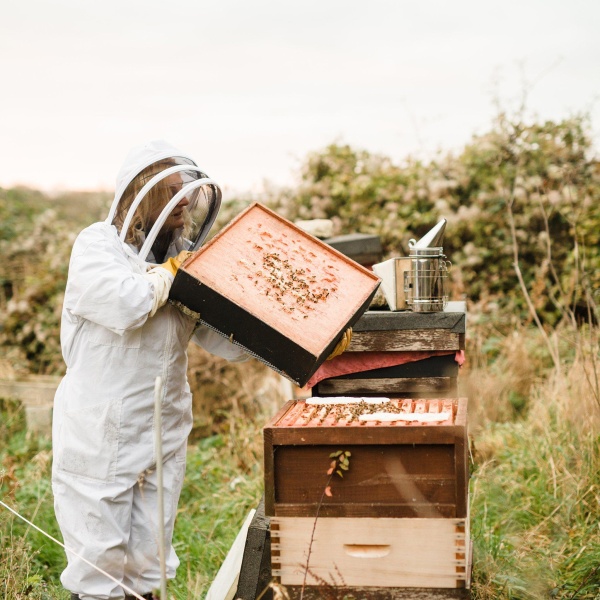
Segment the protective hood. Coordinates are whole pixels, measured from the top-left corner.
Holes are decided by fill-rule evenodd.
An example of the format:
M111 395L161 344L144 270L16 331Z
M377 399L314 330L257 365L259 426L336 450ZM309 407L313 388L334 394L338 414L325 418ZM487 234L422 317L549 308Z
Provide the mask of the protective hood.
M167 247L175 242L181 248L194 251L199 247L206 237L217 215L221 201L221 191L218 185L203 172L190 157L165 141L158 140L133 148L128 154L117 176L115 196L106 221L116 226L121 240L137 248L141 259L145 260L151 250L157 255L154 245L168 241Z

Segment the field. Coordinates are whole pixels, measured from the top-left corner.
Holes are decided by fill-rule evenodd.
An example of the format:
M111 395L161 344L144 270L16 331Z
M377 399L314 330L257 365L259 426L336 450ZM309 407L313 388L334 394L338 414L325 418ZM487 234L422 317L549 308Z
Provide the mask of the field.
M406 254L408 239L421 237L441 216L448 219L444 249L452 263L452 300L468 299L466 362L459 378L462 395L469 397L471 532L474 544L472 600L600 599L600 355L598 302L600 298L600 164L595 157L588 120L578 116L558 122L533 123L501 113L488 133L473 139L458 156L441 156L427 163L409 158L398 166L387 158L335 144L307 156L297 188L278 190L267 188L260 200L287 219L331 219L335 235L356 232L380 235L385 258ZM169 584L169 599L203 598L248 512L258 504L263 491L261 427L287 398L279 379L256 361L233 366L193 349L188 374L194 394L194 429L189 441L187 476L176 522L175 545L182 562L175 580ZM77 231L105 214L110 198L106 193L84 193L50 198L37 191L20 188L0 191L0 378L12 378L29 374L60 375L64 370L59 341L60 314L70 250ZM0 398L0 499L54 537L60 536L54 517L50 477L52 457L50 440L27 434L23 408L16 401ZM68 599L58 580L66 562L62 549L0 506L0 597L15 599ZM233 198L223 206L216 230L257 198Z
M566 330L554 340L564 353L560 368L552 367L537 331L523 329L505 337L492 337L489 326L473 327L468 346L470 359L460 377L463 392L470 397L470 434L472 465L470 488L474 562L472 591L474 599L591 599L600 597L600 415L597 375L598 342L595 330ZM175 532L175 546L182 562L176 579L169 587L170 599L203 598L248 511L256 506L262 494L262 458L261 425L278 405L277 381L260 364L228 365L195 353L196 360L206 366L216 387L234 384L238 398L218 417L220 433L210 433L202 419L204 408L201 398L197 405L198 427L189 447L187 474ZM49 440L26 435L22 408L16 403L3 400L0 437L6 441L1 450L3 500L50 534L60 538L54 519L49 481L51 456ZM62 549L3 509L0 513L0 590L5 598L68 598L58 579L65 562ZM244 413L250 404L261 407L251 420Z

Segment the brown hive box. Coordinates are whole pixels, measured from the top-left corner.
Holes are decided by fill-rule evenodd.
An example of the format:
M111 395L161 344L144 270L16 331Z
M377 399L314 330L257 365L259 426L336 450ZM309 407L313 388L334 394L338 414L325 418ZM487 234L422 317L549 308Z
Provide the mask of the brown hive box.
M319 506L319 517L446 518L466 518L468 505L467 399L390 399L391 404L401 413L398 420L390 422L359 421L350 404L333 407L309 405L314 399L289 401L264 428L265 514L280 517L314 517ZM329 479L330 454L339 450L351 451L350 466L341 478L334 477L331 483L332 497L322 494ZM402 420L403 413L407 413L406 419L419 413L437 413L448 417L442 422L430 423Z
M247 350L254 356L302 387L329 355L347 328L353 325L367 308L379 284L379 278L368 270L260 204L255 203L242 212L180 268L171 287L170 300L199 314L202 321Z

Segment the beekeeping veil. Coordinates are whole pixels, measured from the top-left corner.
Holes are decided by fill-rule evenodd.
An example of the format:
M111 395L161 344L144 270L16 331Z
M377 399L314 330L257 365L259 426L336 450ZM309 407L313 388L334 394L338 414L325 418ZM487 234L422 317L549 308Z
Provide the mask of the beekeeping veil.
M197 250L205 239L218 213L222 195L219 186L202 171L191 158L166 142L159 140L131 149L117 177L115 196L106 221L116 226L121 240L138 247L140 259L145 260L164 224L184 197L190 202L183 210L184 225L173 231L170 243L177 242L182 250Z

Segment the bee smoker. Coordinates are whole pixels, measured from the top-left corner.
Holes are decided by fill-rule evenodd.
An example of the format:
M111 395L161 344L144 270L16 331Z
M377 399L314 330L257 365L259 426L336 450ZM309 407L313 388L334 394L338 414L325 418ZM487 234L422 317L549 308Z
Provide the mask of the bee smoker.
M404 288L407 307L414 312L438 312L444 310L448 299L446 285L450 264L446 259L441 244L446 223L445 219L439 223L418 242L412 238L409 242L409 248L410 268L404 272Z

